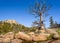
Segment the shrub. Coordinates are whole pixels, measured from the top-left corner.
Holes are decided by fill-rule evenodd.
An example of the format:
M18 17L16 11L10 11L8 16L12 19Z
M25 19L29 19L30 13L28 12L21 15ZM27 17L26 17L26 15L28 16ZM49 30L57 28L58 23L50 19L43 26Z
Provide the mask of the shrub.
M58 28L57 31L60 36L60 28Z
M51 34L48 38L47 36L47 40L51 40L54 35L55 34Z

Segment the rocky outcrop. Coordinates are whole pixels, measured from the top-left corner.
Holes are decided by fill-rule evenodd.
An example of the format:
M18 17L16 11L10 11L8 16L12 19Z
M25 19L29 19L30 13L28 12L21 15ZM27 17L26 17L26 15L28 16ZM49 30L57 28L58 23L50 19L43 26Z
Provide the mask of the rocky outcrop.
M46 40L51 37L51 33L45 33L43 32L38 34L33 32L27 33L27 34L24 32L19 32L15 34L13 32L9 32L3 35L0 35L0 43L54 43L56 41L52 39L51 41L48 40L47 42ZM56 39L56 36L55 37ZM15 37L15 38L14 39L14 37Z
M4 20L6 21L2 21L4 22L12 24L14 23L15 24L19 24L14 20Z

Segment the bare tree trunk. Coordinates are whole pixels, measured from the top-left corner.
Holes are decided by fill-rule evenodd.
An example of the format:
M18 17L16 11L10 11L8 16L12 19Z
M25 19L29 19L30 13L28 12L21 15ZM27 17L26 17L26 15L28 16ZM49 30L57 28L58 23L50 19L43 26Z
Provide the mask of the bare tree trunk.
M43 31L44 28L42 16L42 13L40 13L40 29L42 29Z

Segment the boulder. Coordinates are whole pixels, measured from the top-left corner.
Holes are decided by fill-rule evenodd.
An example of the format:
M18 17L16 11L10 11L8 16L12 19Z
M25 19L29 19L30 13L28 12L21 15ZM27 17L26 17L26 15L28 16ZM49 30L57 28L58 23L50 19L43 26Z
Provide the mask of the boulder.
M41 30L36 29L35 33L37 34L41 33L45 33L46 32L45 29L41 29Z
M56 34L58 32L54 29L46 29L46 32L52 34Z
M13 32L9 32L5 34L4 37L5 38L14 39L14 33Z
M34 41L43 41L47 39L46 36L40 35L36 35L32 37Z
M49 35L51 34L42 33L40 34L29 35L32 37L33 41L43 41L47 40L47 37L51 36Z
M60 38L60 37L57 32L56 34L54 34L53 38L58 39Z
M44 30L40 30L41 33L44 33L47 32L43 29Z
M10 43L11 42L10 38L4 38L3 41L3 43Z
M36 33L32 32L29 32L28 35L34 35Z
M4 34L3 36L1 33L0 38L4 38Z
M18 39L14 39L10 42L13 43L22 43L22 40Z
M41 43L51 43L52 41L53 40L49 40L40 42Z
M57 30L53 29L46 29L47 33L53 34L53 37L56 39L60 38L59 33L58 35Z
M51 43L60 43L60 40L54 40L56 41L52 41Z
M3 43L3 38L0 38L0 43Z
M28 41L32 41L32 38L28 35L23 32L20 32L16 34L15 37L15 38L22 39Z

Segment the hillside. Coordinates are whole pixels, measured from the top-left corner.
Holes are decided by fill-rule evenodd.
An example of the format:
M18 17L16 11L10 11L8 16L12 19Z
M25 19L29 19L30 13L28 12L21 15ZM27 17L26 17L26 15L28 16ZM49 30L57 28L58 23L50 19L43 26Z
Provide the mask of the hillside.
M23 25L18 23L17 21L13 20L3 20L5 21L0 21L0 34L3 33L3 34L11 31L17 32L20 31L25 31L29 30L28 27L27 27Z

